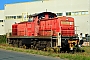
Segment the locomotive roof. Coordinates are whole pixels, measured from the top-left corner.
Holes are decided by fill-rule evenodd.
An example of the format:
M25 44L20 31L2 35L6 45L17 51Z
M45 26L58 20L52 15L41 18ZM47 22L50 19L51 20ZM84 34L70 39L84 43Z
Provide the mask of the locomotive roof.
M32 15L33 17L41 15L46 14L54 15L56 17L58 16L54 13L50 12L43 12L41 13L34 14Z

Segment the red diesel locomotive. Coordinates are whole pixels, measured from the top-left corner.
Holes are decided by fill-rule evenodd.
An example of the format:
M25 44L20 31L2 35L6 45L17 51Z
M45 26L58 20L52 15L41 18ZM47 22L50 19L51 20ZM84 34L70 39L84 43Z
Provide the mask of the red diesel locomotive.
M18 23L12 25L12 35L7 37L7 41L9 44L16 45L19 47L24 45L28 48L32 48L43 49L49 47L58 47L61 49L59 50L69 51L74 50L74 46L77 45L78 45L78 40L79 40L77 36L75 35L75 31L74 18L70 17L63 16L61 17L56 17L58 16L54 13L50 12L43 12L41 13L32 15L33 20L29 21L22 22Z

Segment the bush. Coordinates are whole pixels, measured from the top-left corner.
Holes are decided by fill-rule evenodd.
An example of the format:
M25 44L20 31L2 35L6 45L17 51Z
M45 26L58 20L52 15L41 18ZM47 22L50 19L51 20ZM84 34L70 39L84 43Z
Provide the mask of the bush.
M55 49L54 47L54 52L56 53L60 53L60 48L56 47Z
M6 43L6 35L0 35L0 45L2 43Z

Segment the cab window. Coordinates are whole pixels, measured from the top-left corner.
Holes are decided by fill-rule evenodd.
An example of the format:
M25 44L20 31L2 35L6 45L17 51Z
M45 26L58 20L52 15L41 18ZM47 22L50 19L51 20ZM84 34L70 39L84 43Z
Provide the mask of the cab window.
M55 16L53 14L49 14L49 18L54 18Z
M44 16L46 15L42 14L38 16L38 19L44 19L46 17Z

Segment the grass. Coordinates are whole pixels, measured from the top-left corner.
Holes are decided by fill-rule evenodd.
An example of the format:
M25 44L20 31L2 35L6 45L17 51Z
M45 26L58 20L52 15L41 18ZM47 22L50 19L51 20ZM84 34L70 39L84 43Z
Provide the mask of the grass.
M26 49L21 48L13 47L7 44L2 44L1 43L0 48L7 50L10 50L19 52L23 52L31 54L36 54L41 55L54 57L58 57L63 59L74 60L90 60L90 56L89 58L90 54L90 47L83 47L81 48L85 50L85 52L81 53L69 54L71 53L58 53L46 52L38 50Z
M0 43L6 43L6 35L0 35Z

